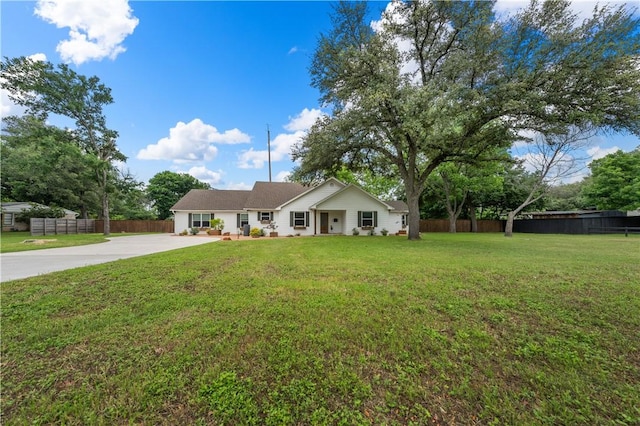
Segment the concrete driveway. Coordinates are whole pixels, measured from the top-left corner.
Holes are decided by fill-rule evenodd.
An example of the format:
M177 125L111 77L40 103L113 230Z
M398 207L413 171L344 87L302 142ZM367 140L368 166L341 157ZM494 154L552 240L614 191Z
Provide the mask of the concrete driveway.
M220 240L209 237L182 237L169 234L154 234L150 235L124 236L115 237L104 243L80 246L37 250L0 254L0 282L26 278L43 274L85 266L92 265L187 247L209 243Z

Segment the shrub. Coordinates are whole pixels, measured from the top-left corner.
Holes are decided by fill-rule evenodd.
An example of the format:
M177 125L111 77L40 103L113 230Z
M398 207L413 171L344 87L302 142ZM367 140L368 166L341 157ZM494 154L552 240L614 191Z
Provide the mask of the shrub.
M264 232L262 229L255 227L250 230L250 236L255 238L258 237L262 236Z
M200 232L199 228L195 227L191 228L190 231L191 235L196 235Z
M383 236L387 236L389 231L385 228L384 227L381 231L381 233Z
M32 203L32 208L27 210L28 209L23 209L21 213L16 214L15 221L29 224L31 218L61 218L65 216L65 213L63 209L56 207L51 207L42 206Z
M359 235L360 232L359 231L355 226L352 230L352 235L356 236Z
M374 236L376 235L375 228L372 227L369 231L368 234L370 236Z

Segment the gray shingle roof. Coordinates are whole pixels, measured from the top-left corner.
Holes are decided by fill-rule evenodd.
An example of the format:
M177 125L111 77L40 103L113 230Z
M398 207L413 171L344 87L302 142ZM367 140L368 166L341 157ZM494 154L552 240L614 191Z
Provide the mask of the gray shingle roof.
M404 201L398 200L393 200L391 201L385 201L383 202L387 204L393 208L393 210L398 211L408 211L408 206Z
M252 190L220 190L192 189L170 209L174 211L241 211L245 209L255 210L257 209L272 210L311 189L298 183L284 182L256 182ZM383 201L397 211L409 211L406 203L402 201Z
M250 209L274 209L288 201L310 189L297 183L287 182L256 182L245 204L245 208Z
M244 190L220 190L192 189L170 209L172 210L207 211L242 211L247 200L252 191Z

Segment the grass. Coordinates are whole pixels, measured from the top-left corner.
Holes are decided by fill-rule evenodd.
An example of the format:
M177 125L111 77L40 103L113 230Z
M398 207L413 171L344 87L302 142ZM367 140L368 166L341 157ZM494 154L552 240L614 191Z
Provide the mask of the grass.
M2 424L336 424L640 424L640 239L634 237L518 235L510 240L495 234L427 234L417 243L398 237L341 237L270 239L212 244L11 282L2 286Z
M0 253L18 252L23 251L65 247L102 243L107 241L103 234L82 234L60 235L53 235L33 237L29 232L2 232L0 239ZM135 234L112 234L109 238L125 235L137 235ZM25 243L25 240L38 240L38 243L31 242Z

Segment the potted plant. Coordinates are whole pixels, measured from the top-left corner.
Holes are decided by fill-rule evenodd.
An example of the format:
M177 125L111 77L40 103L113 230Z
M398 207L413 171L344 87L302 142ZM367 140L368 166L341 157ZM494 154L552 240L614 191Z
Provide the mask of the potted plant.
M221 235L224 227L224 223L223 219L219 218L215 218L213 219L212 219L210 224L211 228L208 232L209 235Z
M269 229L269 236L272 237L278 237L278 233L276 230L278 227L275 221L272 221L264 228Z

